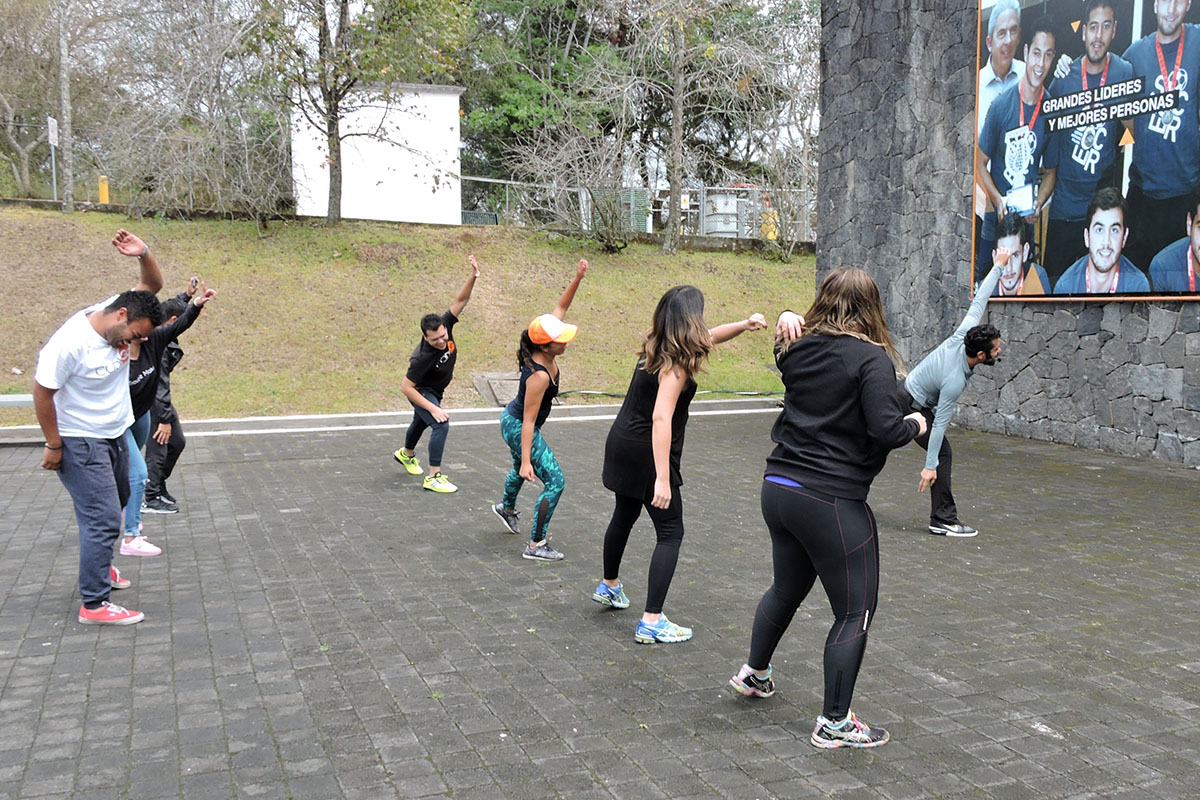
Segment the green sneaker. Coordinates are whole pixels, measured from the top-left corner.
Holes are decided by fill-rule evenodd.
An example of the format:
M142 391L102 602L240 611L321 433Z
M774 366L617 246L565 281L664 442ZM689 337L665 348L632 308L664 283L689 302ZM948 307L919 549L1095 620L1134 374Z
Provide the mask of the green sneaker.
M419 475L424 471L415 455L411 456L406 455L403 449L398 449L393 455L395 460L403 466L409 474Z
M431 476L427 476L424 480L423 485L423 489L441 493L453 493L457 491L457 486L450 482L445 475L439 472Z

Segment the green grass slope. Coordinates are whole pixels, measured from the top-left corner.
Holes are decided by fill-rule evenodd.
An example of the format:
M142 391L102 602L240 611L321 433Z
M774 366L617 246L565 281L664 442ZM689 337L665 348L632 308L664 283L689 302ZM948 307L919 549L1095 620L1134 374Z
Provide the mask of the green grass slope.
M182 290L189 275L198 275L219 293L182 341L187 355L173 377L173 394L185 419L256 415L382 411L408 408L398 388L419 335L420 315L445 310L468 274L467 254L475 254L483 272L455 333L461 356L445 402L451 407L484 404L470 382L472 373L513 369L518 335L532 317L551 310L582 256L592 264L567 318L581 327L578 337L561 359L564 390L625 391L637 348L659 295L673 284L692 283L705 293L710 326L762 311L771 323L783 308L806 309L815 289L812 257L782 265L753 254L683 253L669 258L654 247L634 244L618 255L600 254L587 243L513 228L446 227L347 222L332 231L319 222L275 223L262 239L250 222L133 220L97 212L67 216L55 212L0 207L0 273L4 278L0 336L9 344L7 362L0 365L0 393L30 393L38 349L71 312L133 285L137 263L116 253L108 240L122 226L148 241L164 270L167 285L161 297ZM770 368L770 334L758 331L718 347L700 380L700 390L775 391L780 386ZM32 409L0 410L0 424L32 424Z

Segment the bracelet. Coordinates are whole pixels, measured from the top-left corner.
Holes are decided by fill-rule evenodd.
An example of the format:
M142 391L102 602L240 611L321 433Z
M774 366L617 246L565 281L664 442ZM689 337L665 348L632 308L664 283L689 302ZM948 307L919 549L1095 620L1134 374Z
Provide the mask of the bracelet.
M63 445L61 444L56 447L52 446L47 443L44 444L45 449L56 450L63 450Z
M147 255L149 251L148 244L144 244L144 248L142 252L137 256L138 259L142 259Z

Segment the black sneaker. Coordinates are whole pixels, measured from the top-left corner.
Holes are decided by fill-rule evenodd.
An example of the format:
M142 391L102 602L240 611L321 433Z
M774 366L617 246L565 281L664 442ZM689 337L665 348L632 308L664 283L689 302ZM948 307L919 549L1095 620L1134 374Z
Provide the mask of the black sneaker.
M178 503L177 499L172 496L164 487L159 493L159 496L174 505L177 505Z
M889 741L890 736L886 730L878 727L873 728L858 720L853 713L849 712L846 718L837 723L832 722L823 716L819 716L810 740L814 746L824 749L843 747L866 748L881 746Z
M144 498L141 510L145 514L175 514L179 512L179 508L176 504L169 501L163 496L157 496Z
M978 531L972 527L959 523L931 523L928 528L931 534L948 536L952 537L969 538L977 535Z
M492 505L492 510L503 522L509 533L514 534L519 534L519 512L511 510L505 509L502 503L497 503Z

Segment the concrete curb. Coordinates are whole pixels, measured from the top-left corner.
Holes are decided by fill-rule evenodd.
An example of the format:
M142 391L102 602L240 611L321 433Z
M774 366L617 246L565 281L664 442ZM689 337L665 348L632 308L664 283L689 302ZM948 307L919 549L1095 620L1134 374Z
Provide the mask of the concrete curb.
M372 412L355 414L272 416L184 420L185 432L190 437L245 435L258 435L272 433L305 433L343 429L373 430L400 429L408 426L412 418L411 410L396 412ZM779 406L780 398L768 396L693 401L691 414L745 413L771 410ZM559 404L547 424L562 420L613 418L620 407L620 403ZM501 409L494 407L447 408L454 423L460 425L482 425L498 423ZM43 441L41 430L35 425L0 427L0 446L39 446Z

